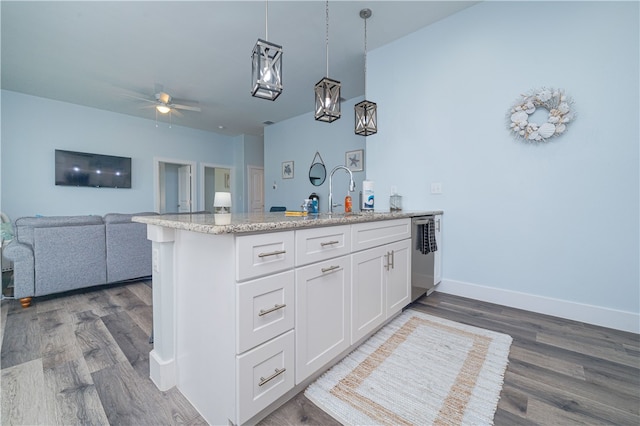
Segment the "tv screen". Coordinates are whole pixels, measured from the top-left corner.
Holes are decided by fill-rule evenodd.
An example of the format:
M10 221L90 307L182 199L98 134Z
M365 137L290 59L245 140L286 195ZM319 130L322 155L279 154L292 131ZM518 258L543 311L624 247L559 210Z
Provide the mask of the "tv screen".
M65 186L101 187L110 188L131 188L131 158L97 154L77 152L61 150L55 150L55 184Z

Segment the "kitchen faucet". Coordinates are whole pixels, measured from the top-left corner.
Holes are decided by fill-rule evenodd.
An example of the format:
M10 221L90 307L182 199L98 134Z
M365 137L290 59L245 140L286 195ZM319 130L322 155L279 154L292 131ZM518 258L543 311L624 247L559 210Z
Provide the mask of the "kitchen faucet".
M338 165L330 172L329 183L329 213L333 213L333 208L342 204L333 204L332 178L334 173L339 169L343 169L348 172L350 177L349 190L350 192L354 192L356 188L355 181L354 183L352 171L348 168L342 165Z

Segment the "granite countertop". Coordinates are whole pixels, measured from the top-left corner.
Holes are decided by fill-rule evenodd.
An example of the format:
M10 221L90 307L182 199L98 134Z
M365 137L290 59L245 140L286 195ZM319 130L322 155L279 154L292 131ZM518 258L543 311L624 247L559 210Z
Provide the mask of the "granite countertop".
M171 228L211 234L226 234L262 232L337 225L404 218L427 215L442 214L442 210L428 211L370 212L340 213L331 214L327 213L321 213L317 215L309 215L305 217L285 216L284 212L268 213L235 213L227 215L201 214L170 214L150 216L133 216L132 221Z

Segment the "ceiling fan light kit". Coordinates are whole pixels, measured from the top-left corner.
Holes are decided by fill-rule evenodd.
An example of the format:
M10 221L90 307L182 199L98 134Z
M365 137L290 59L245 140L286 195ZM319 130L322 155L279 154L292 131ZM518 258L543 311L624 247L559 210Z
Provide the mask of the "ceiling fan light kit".
M319 121L328 122L333 122L341 117L340 93L341 85L339 81L329 78L329 59L329 5L327 0L326 5L326 77L321 80L316 84L314 89L315 99L315 119Z
M377 104L366 100L366 82L367 60L367 32L366 25L367 19L372 16L372 11L369 9L362 9L359 15L364 21L364 72L365 94L365 100L359 103L354 106L355 120L355 126L354 130L356 134L363 136L368 136L377 133Z
M265 40L258 39L252 54L252 87L251 92L252 96L260 98L274 101L282 92L283 87L282 82L282 46L268 42L268 2L265 2Z

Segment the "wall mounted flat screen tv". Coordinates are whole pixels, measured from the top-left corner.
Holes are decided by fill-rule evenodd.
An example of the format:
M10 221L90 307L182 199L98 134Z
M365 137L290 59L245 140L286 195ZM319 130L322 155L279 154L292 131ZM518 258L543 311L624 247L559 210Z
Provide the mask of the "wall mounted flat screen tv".
M98 154L86 153L62 150L55 150L55 184L65 186L99 187L112 188L131 188L131 158Z

